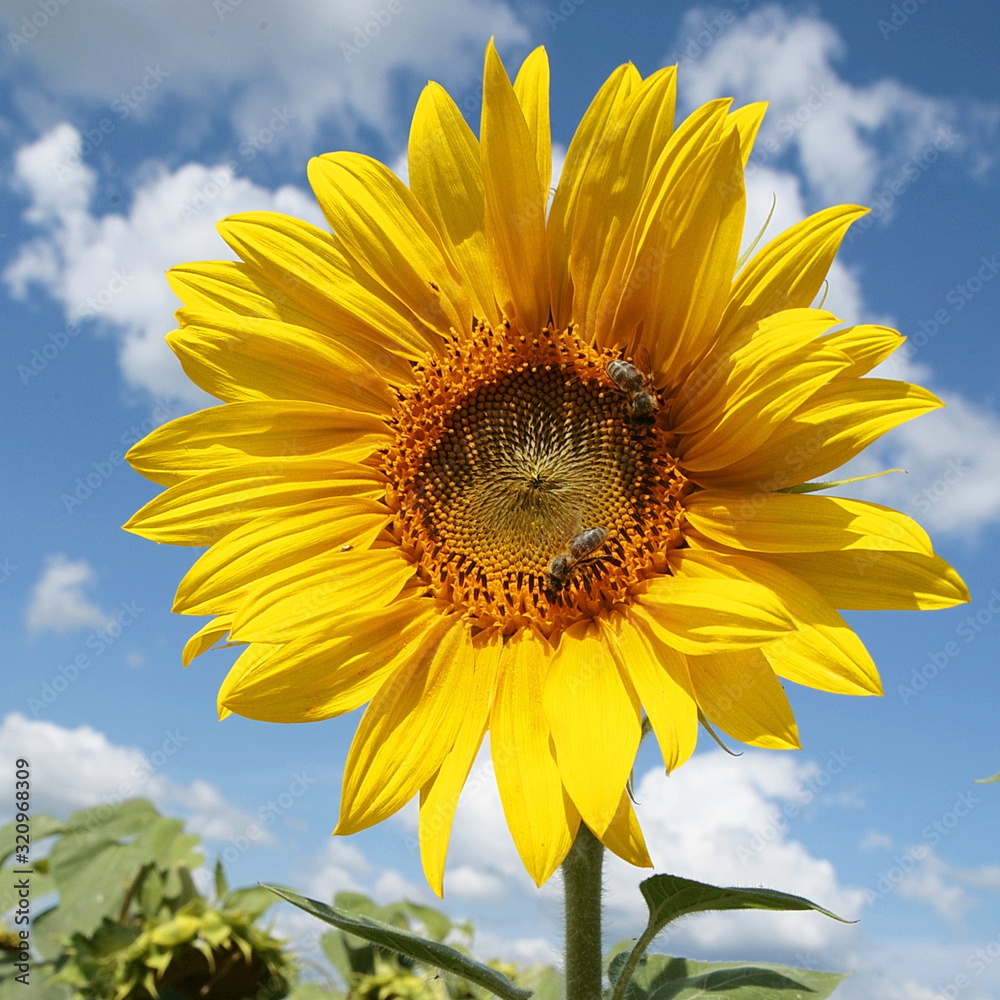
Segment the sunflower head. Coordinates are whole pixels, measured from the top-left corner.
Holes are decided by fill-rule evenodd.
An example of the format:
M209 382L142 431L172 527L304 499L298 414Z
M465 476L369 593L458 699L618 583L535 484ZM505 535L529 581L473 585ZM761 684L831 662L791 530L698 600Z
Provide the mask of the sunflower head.
M249 212L219 226L240 260L183 265L169 276L184 305L169 341L189 376L223 404L170 423L132 449L131 464L166 489L126 525L149 539L208 547L179 586L176 611L215 617L188 642L185 663L223 638L245 647L219 691L220 713L285 723L326 719L368 704L347 759L338 833L351 833L384 819L419 794L421 854L429 881L440 893L453 812L486 733L505 815L525 866L540 885L563 860L582 821L613 851L639 866L651 863L626 788L645 719L672 770L693 753L699 717L752 746L795 747L799 738L781 680L841 693L880 693L876 667L836 609L938 608L969 599L963 584L912 520L883 506L803 492L799 486L842 465L888 429L941 403L920 387L864 376L903 342L896 331L869 325L847 327L813 303L847 227L865 210L847 205L820 212L777 236L743 265L744 167L765 108L711 101L674 126L674 68L642 78L631 64L617 69L597 94L571 142L552 202L547 60L538 48L511 83L492 45L487 49L479 137L441 87L430 83L419 99L408 144L409 185L365 155L334 152L311 161L309 176L332 233L281 215Z

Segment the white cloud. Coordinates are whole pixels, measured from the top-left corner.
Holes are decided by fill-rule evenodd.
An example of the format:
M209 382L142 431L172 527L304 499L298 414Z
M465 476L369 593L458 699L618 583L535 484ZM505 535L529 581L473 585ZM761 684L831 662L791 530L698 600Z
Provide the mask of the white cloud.
M993 864L970 870L955 870L955 876L964 883L969 885L986 888L1000 893L1000 865Z
M892 849L895 843L891 836L882 831L872 829L865 832L858 845L861 850L866 851L878 849Z
M329 837L317 858L310 862L308 870L302 873L308 896L323 901L331 900L336 892L343 891L365 892L368 879L374 869L363 853L350 841L342 837Z
M802 842L792 837L793 821L820 802L818 791L828 782L818 764L795 756L749 752L737 758L715 751L698 755L668 778L660 768L647 772L636 785L636 808L656 870L715 884L769 887L802 895L842 915L853 917L864 902L861 890L842 885L831 862L813 856ZM808 950L831 962L856 946L857 932L818 915L763 913L746 920L746 914L711 913L692 918L672 932L671 948L683 954L734 953L749 956ZM650 873L639 872L614 858L608 862L610 924L624 937L644 918L645 908L635 886Z
M43 720L31 720L18 713L8 714L0 724L0 758L11 759L22 756L32 761L32 809L64 818L74 810L104 804L115 805L127 798L147 797L166 814L183 813L193 831L208 839L227 840L246 833L252 819L225 801L218 789L199 779L186 786L173 781L162 770L172 757L182 751L189 737L175 728L155 737L149 751L114 744L101 732L87 725L71 729ZM265 830L254 841L259 844L276 843L273 835Z
M895 888L902 898L918 900L930 906L944 919L950 923L957 924L973 904L973 900L962 886L956 883L952 868L925 846L920 852L919 863L900 880Z
M215 220L241 211L279 211L325 225L313 197L289 185L272 192L233 174L231 167L188 164L172 172L154 169L136 192L128 215L92 215L89 204L95 188L95 172L69 155L80 150L81 135L65 122L16 154L13 182L30 200L24 219L45 229L44 235L23 245L2 276L12 296L23 299L33 285L40 285L63 307L69 323L91 319L110 325L120 340L119 363L129 385L145 388L161 398L178 398L196 406L210 399L188 380L163 338L176 325L172 315L178 304L162 276L165 270L181 261L234 258L215 230Z
M123 0L110 0L98 5L61 4L37 37L20 44L12 39L15 60L32 67L50 106L89 103L115 122L146 116L169 98L187 100L200 114L191 116L191 131L205 133L213 124L201 109L211 105L229 116L240 135L255 134L278 108L296 117L305 149L319 123L333 121L346 129L362 124L385 130L392 125L394 89L401 77L439 78L444 85L465 86L481 72L484 40L495 34L499 46L525 44L528 34L508 5L497 0L404 0L391 4L361 0L304 0L291 8L277 0L213 0L180 0L169 5L136 5ZM13 0L4 7L4 38L39 10L36 0ZM38 102L20 94L21 107L38 107Z
M986 153L985 135L996 125L997 105L958 107L951 101L927 96L888 78L857 87L842 79L834 66L845 55L845 45L834 27L816 16L792 13L777 4L770 4L724 25L710 9L695 7L686 14L675 48L667 55L667 62L679 62L681 94L692 107L724 94L735 96L739 104L765 99L771 104L751 162L769 165L789 150L793 150L811 196L823 204L840 200L865 204L894 201L944 154L968 154L971 173L981 173L993 163ZM885 193L885 185L896 180L898 191ZM888 214L889 203L876 210Z
M92 587L95 581L95 572L86 560L70 561L65 555L58 554L47 557L45 569L32 591L32 597L26 613L26 627L33 635L46 631L65 632L86 628L100 629L110 625L110 617L86 597L85 590Z

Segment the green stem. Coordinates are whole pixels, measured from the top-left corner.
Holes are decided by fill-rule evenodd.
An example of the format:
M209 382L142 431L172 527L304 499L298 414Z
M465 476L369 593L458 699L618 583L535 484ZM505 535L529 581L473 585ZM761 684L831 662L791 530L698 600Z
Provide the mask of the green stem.
M652 927L647 927L643 934L638 940L619 972L615 987L609 1000L624 1000L634 972L643 956L655 937L657 933Z
M601 913L603 846L585 825L581 824L575 841L562 865L565 902L565 962L566 996L569 1000L602 1000L602 968Z

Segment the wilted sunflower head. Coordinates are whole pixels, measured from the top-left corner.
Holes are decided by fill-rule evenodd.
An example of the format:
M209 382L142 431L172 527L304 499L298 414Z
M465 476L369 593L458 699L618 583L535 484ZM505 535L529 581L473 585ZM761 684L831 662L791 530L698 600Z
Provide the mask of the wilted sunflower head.
M861 643L834 609L937 608L968 600L964 585L913 521L886 507L795 490L849 460L880 434L941 403L921 387L863 376L903 342L898 332L875 326L841 327L838 317L812 306L846 228L865 210L846 205L818 213L776 237L739 269L745 202L743 170L765 108L712 101L674 127L674 68L642 78L631 64L613 72L578 127L548 209L551 156L546 52L532 52L512 85L491 43L486 55L479 140L443 88L430 83L417 103L408 146L409 186L366 155L335 152L310 161L309 177L333 234L280 214L252 213L228 218L219 229L241 260L183 265L169 275L184 304L169 342L190 378L225 404L162 426L130 452L133 467L166 488L127 527L155 541L209 546L179 586L176 611L216 617L189 641L185 663L224 637L246 646L219 691L220 713L285 723L326 719L368 704L348 756L338 833L354 832L388 817L419 793L421 854L429 882L440 893L452 815L486 731L508 826L526 867L540 885L560 865L582 820L613 852L640 866L650 861L625 787L647 716L670 770L693 753L699 714L736 739L761 747L796 747L799 738L780 678L838 693L878 694L878 673Z

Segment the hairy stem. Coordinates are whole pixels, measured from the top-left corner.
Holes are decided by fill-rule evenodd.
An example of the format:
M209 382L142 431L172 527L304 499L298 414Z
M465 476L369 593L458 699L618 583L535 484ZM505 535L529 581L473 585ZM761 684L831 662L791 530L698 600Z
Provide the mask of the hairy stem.
M572 1000L602 1000L602 984L601 910L603 846L585 825L581 824L576 840L562 865L565 902L565 960L566 996Z

